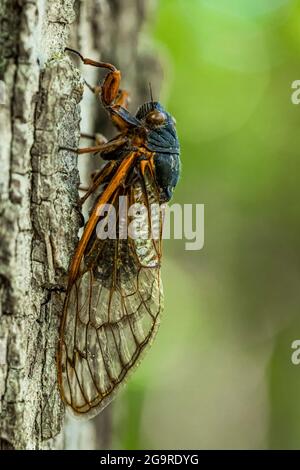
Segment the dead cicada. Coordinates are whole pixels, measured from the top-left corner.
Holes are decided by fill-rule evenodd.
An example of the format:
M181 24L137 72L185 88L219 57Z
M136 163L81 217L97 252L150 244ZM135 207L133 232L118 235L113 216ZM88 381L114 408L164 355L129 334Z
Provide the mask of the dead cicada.
M152 211L152 206L159 208L170 200L179 177L180 167L179 146L174 119L164 109L159 102L150 101L142 105L134 117L127 109L128 94L119 89L121 74L113 65L84 58L78 52L68 49L78 55L84 63L109 70L104 82L98 89L102 102L119 132L115 138L103 144L78 150L78 153L100 153L106 163L94 179L83 200L98 190L99 192L70 266L69 277L61 324L58 354L58 381L63 402L78 416L92 417L101 411L114 397L122 385L138 364L153 340L158 328L163 307L163 294L160 273L163 211ZM138 236L129 236L126 230L120 202L125 200L129 207L137 205L148 208L147 223L140 227ZM99 236L99 226L109 222L113 213L116 227L114 236ZM155 225L157 236L152 236Z

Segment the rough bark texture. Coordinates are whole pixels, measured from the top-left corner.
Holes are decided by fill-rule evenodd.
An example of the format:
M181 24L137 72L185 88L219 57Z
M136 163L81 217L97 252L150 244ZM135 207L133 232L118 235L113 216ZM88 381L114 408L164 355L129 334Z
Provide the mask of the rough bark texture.
M57 390L55 358L59 323L69 262L77 242L81 216L78 206L78 191L79 175L76 156L72 152L61 150L61 146L75 148L79 145L80 128L85 132L111 133L106 123L107 119L94 96L84 89L82 75L93 84L99 77L99 70L86 68L78 70L76 61L64 54L64 46L70 45L83 51L85 55L113 62L124 72L125 84L133 92L133 106L145 98L148 82L157 76L157 64L152 58L137 52L137 40L145 14L145 7L152 1L142 0L93 0L78 1L68 0L1 0L0 7L1 80L5 83L5 101L0 106L0 212L1 216L0 237L0 448L31 449L56 448L109 448L111 437L110 408L95 420L79 424L69 417L64 428L64 409ZM79 104L85 94L81 113Z

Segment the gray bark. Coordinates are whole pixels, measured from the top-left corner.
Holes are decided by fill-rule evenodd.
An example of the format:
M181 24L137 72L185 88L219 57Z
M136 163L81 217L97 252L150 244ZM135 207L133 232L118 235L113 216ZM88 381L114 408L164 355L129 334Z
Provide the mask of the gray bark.
M79 1L67 0L1 0L0 11L1 78L5 94L0 105L0 212L1 216L0 239L0 448L31 449L58 448L93 448L110 447L110 408L95 420L79 425L69 417L64 427L64 409L57 389L55 360L59 324L69 263L78 239L81 217L78 201L79 173L75 153L59 149L62 145L75 149L79 144L80 128L85 132L112 133L106 118L94 96L84 89L82 75L93 84L99 76L99 70L86 67L79 70L75 60L63 53L66 45L80 49L84 55L113 62L125 72L124 81L132 92L134 105L144 99L149 80L157 81L158 66L152 57L137 51L137 41L148 0L94 0ZM80 108L83 91L85 96ZM83 157L85 162L93 160Z

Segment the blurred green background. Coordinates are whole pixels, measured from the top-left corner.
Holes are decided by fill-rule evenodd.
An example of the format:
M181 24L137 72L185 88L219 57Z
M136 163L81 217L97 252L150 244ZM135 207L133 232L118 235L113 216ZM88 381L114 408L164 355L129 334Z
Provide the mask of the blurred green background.
M300 78L300 2L292 0L159 0L156 14L147 30L162 58L164 71L162 101L176 118L182 147L182 177L172 202L205 204L205 247L200 251L185 251L184 241L165 241L163 275L165 294L165 313L158 336L151 350L119 399L114 404L115 447L128 449L207 448L300 448L300 367L291 363L291 341L300 338L300 254L299 247L300 203L299 199L300 107L291 103L292 82Z

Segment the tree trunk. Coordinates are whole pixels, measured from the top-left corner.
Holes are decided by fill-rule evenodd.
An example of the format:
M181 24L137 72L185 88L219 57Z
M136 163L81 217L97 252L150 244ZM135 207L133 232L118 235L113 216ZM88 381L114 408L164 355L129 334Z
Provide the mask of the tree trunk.
M152 57L137 52L137 40L144 17L147 0L90 0L81 1L63 0L1 0L0 13L1 24L0 119L1 138L0 147L0 361L0 448L29 449L60 448L109 448L111 438L110 407L95 420L84 423L68 418L64 428L64 408L58 392L55 359L60 319L69 263L78 239L78 232L82 219L78 205L79 174L76 155L60 147L76 148L79 144L80 131L92 133L96 130L102 133L112 132L97 100L84 86L82 75L94 85L99 78L99 70L86 66L79 71L77 60L64 54L65 45L80 49L85 56L114 62L123 72L125 85L132 93L134 105L144 100L149 80L157 83L158 65ZM83 156L84 162L93 161L92 157ZM81 171L91 165L81 164ZM82 110L79 104L83 95Z

